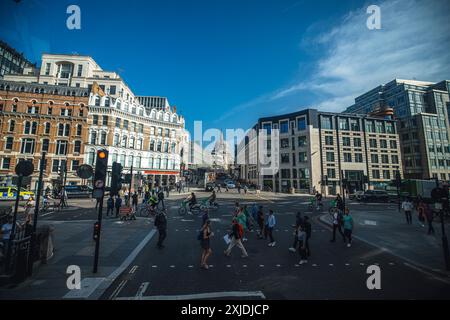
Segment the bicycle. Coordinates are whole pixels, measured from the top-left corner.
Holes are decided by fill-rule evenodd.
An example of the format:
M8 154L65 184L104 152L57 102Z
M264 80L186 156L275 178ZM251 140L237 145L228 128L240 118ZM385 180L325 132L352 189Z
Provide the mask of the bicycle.
M163 210L161 209L159 209L157 204L154 206L153 206L149 203L145 203L139 208L138 212L138 216L143 217L149 217L154 218L159 211L159 210Z
M216 202L215 201L212 205L210 204L208 199L204 199L206 200L203 200L200 206L200 210L204 211L205 210L217 210L219 208L219 204Z
M195 215L197 215L202 211L201 209L201 205L199 204L198 203L189 208L189 202L187 201L183 201L182 200L181 205L178 209L178 211L179 215L183 216L187 213L190 212Z

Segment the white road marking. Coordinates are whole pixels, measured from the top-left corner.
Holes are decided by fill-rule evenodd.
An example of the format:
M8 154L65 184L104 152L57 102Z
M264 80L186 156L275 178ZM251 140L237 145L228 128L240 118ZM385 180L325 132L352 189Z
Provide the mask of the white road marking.
M334 264L329 264L329 266L334 266Z
M138 266L136 265L134 266L133 266L131 270L130 269L129 273L132 274L137 270Z
M395 263L391 262L390 261L389 265L395 265Z
M152 268L157 268L157 265L152 265Z
M259 267L264 267L264 265L259 265Z
M243 268L247 268L247 265L243 265Z
M254 297L256 298L267 299L261 291L230 291L228 292L221 292L201 293L197 294L177 295L155 296L144 296L139 299L142 300L193 300L202 299L221 298L225 298L232 297L236 298L247 297ZM134 300L136 297L120 297L115 300Z
M128 280L122 280L122 281L119 285L113 292L109 298L110 300L115 299L126 284Z
M227 268L230 268L232 266L230 265L226 265Z
M181 219L182 222L193 222L196 220L185 219Z
M360 263L361 267L362 266L366 265L364 263Z
M277 264L276 267L281 267L281 265L279 264Z
M143 295L147 289L149 285L149 282L143 282L138 290L138 292L136 294L135 298L136 300L140 300L142 299Z
M350 264L349 263L345 263L346 266L350 266Z
M193 268L194 266L193 265L189 265L188 268Z
M175 268L175 265L171 265L170 268Z
M299 267L299 264L295 264L295 267Z

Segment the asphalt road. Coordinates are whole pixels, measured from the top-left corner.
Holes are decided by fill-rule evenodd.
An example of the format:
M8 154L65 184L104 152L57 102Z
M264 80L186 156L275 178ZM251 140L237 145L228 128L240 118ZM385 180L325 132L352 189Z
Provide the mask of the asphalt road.
M330 243L331 231L317 219L321 212L309 212L308 198L277 195L259 197L255 195L238 195L234 192L218 194L220 209L210 214L215 237L211 241L212 255L209 260L210 270L199 269L201 249L196 236L201 223L201 217L186 216L179 217L176 209L180 201L180 197L172 195L167 202L169 208L168 237L162 250L156 248L157 235L152 239L123 274L119 276L103 295L101 299L172 299L195 298L224 299L228 298L253 299L265 298L271 299L450 299L450 279L445 279L417 268L397 257L378 248L356 240L351 248L347 248L338 236L336 243ZM276 247L267 247L268 240L256 240L256 233L247 233L248 241L244 243L249 254L249 258L242 258L238 248L234 248L231 257L224 256L223 251L226 247L222 238L229 230L234 203L237 199L243 204L257 203L263 205L266 211L270 208L276 212L277 224L275 233ZM312 254L307 265L298 265L299 255L288 251L293 239L293 230L292 225L295 221L295 213L299 210L311 217L313 229L312 238L310 243ZM368 265L378 265L381 270L381 290L368 290L366 283L368 277L367 270ZM396 204L355 204L349 204L364 210L379 210L380 206L388 210L396 210Z

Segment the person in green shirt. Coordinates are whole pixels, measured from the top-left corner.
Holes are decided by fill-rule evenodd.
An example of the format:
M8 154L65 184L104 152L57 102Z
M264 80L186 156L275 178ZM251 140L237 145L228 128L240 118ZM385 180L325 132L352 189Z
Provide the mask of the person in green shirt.
M347 244L347 247L350 247L352 242L352 236L353 226L354 224L352 216L351 216L348 208L346 208L345 213L343 219L344 235L344 239Z

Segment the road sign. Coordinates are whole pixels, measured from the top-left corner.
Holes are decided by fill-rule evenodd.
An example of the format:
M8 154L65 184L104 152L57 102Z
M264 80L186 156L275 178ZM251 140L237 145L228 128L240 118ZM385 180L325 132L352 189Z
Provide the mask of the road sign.
M79 177L83 179L88 179L92 177L93 175L93 167L87 164L82 164L84 165L79 166L76 172Z
M30 175L32 174L34 170L34 166L32 162L33 161L26 160L24 161L19 161L15 168L15 171L17 175L20 175L25 177Z

